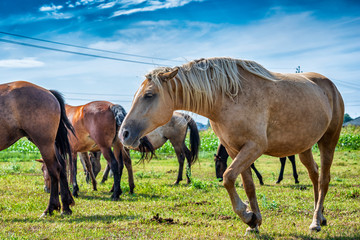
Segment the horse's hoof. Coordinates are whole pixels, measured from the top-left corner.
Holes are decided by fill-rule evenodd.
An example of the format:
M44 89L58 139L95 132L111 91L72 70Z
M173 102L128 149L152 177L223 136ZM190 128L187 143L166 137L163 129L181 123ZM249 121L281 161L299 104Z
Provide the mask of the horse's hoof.
M315 225L311 224L309 228L310 231L313 232L320 232L321 230L321 226L317 225Z
M262 182L260 182L260 185L264 185L264 183Z
M41 219L42 218L46 218L47 214L45 212L41 214L39 218Z
M72 215L72 210L68 209L69 210L65 210L60 214L63 216L68 215Z
M323 226L327 226L327 220L324 218L321 222L321 224L319 225Z
M256 214L252 213L252 215L251 220L247 223L245 224L250 225L248 226L252 229L255 229L257 226L257 218Z
M257 226L253 228L249 227L246 229L245 236L253 234L258 234L259 232L258 227Z

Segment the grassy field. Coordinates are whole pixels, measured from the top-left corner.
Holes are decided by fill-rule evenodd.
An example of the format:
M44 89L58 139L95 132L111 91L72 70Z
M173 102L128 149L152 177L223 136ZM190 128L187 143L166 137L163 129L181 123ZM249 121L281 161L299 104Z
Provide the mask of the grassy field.
M134 196L128 193L127 174L123 175L122 188L124 192L119 202L110 201L112 178L104 184L99 184L97 192L92 191L90 185L86 184L83 172L79 171L80 196L76 200L76 205L72 207L73 216L62 216L56 212L54 216L38 219L47 206L49 195L43 191L43 181L39 164L30 158L39 158L36 151L30 154L7 150L0 155L0 239L237 239L241 238L250 239L360 239L360 166L359 162L360 152L356 147L359 131L354 129L344 131L342 137L346 136L352 140L344 141L336 153L332 169L332 178L325 204L325 215L329 224L318 233L310 233L308 228L312 221L313 209L313 192L311 183L306 170L297 158L299 178L300 184L294 184L290 163L287 162L283 182L279 185L275 184L281 164L277 158L262 156L255 164L264 177L265 186L260 186L254 174L259 204L264 219L258 235L243 236L247 227L233 212L229 198L225 189L215 178L213 156L217 141L210 132L202 133L203 146L199 161L192 168L192 185L186 185L186 180L177 186L171 185L176 179L178 165L177 160L170 150L160 150L157 158L148 163L134 165L136 187ZM240 198L247 200L239 178L237 185ZM319 154L315 147L314 156L319 163ZM133 153L133 162L138 162L138 156ZM100 182L102 172L97 176ZM102 159L103 170L106 164Z

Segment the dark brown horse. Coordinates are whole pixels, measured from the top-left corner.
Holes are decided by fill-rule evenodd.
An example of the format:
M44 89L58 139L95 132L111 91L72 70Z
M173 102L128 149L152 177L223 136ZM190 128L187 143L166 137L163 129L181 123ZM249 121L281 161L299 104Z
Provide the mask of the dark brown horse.
M64 101L61 95L57 92L52 90L50 91L28 82L20 81L0 85L0 150L6 149L22 137L26 137L37 146L43 158L51 179L50 196L50 200L48 206L42 215L52 214L53 210L60 210L59 193L59 184L62 203L62 209L64 214L71 214L72 212L69 206L75 205L75 203L69 190L66 173L66 163L65 159L68 154L71 160L70 146L68 139L68 130L72 131L72 127L65 113Z
M190 177L191 165L197 160L198 156L199 149L200 143L200 139L198 129L195 121L187 114L176 112L175 111L170 121L166 124L158 128L146 135L147 139L151 144L153 149L155 150L159 148L165 144L169 140L173 147L179 163L179 167L177 179L173 184L178 184L182 180L184 165L184 161L186 157L187 161L187 167L188 171L186 171L187 183L190 183ZM190 130L190 150L185 144L186 134L188 129ZM109 169L108 165L103 175L102 182L105 182L110 169ZM100 160L96 158L91 158L98 161ZM138 149L134 150L142 151ZM99 165L97 162L95 165Z
M223 179L223 175L227 167L227 161L229 156L225 148L222 144L219 144L218 151L217 149L217 154L214 154L215 168L216 172L216 176L221 182ZM296 169L295 156L291 155L292 156L288 156L288 157L292 164L293 170L293 176L295 180L295 184L299 184L297 171ZM280 157L281 167L278 179L276 183L278 184L283 180L283 176L286 159L286 157L282 157L281 159ZM251 167L255 173L259 180L260 184L260 185L264 185L262 176L253 163Z

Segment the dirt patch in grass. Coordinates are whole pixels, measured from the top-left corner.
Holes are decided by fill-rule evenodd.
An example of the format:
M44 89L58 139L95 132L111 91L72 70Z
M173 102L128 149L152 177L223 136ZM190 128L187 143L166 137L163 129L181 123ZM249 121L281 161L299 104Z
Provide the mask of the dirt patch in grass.
M221 215L217 218L220 220L228 220L233 218L230 216Z
M175 222L173 218L163 218L158 215L160 214L157 214L151 218L150 221L154 221L160 223L170 224L174 224L178 223L176 220Z

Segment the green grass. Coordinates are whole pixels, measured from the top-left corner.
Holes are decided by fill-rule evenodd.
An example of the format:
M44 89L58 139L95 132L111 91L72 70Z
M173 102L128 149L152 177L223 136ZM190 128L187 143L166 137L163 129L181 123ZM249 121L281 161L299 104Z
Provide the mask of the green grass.
M214 150L209 143L209 151L202 151L200 160L192 168L192 184L186 185L186 176L179 186L171 185L177 178L178 165L176 157L171 154L162 153L148 163L134 165L135 194L129 195L126 170L122 179L123 194L120 201L115 202L111 201L109 191L113 182L111 178L104 184L99 184L96 192L92 191L90 185L86 184L83 172L79 168L78 177L81 195L76 200L72 216L62 216L56 212L54 216L38 219L49 201L49 195L43 191L43 180L39 164L33 160L21 160L0 160L0 239L237 239L242 238L247 227L233 211L228 195L222 184L216 181L213 158ZM256 161L256 166L263 176L265 186L260 186L254 173L253 175L257 190L257 196L263 219L259 234L243 238L250 239L360 239L360 177L359 150L337 150L332 168L332 178L325 202L325 215L329 224L318 233L310 233L308 228L312 221L313 209L313 192L311 183L306 170L297 158L300 185L294 184L290 163L286 164L283 182L279 185L275 184L280 166L279 159L263 156ZM236 184L238 193L243 200L247 200L239 178ZM319 151L314 151L314 158L319 164ZM132 154L134 163L138 161L135 154ZM102 158L102 171L106 165ZM18 153L9 151L9 155ZM101 171L97 179L101 179ZM216 140L210 138L209 142Z

